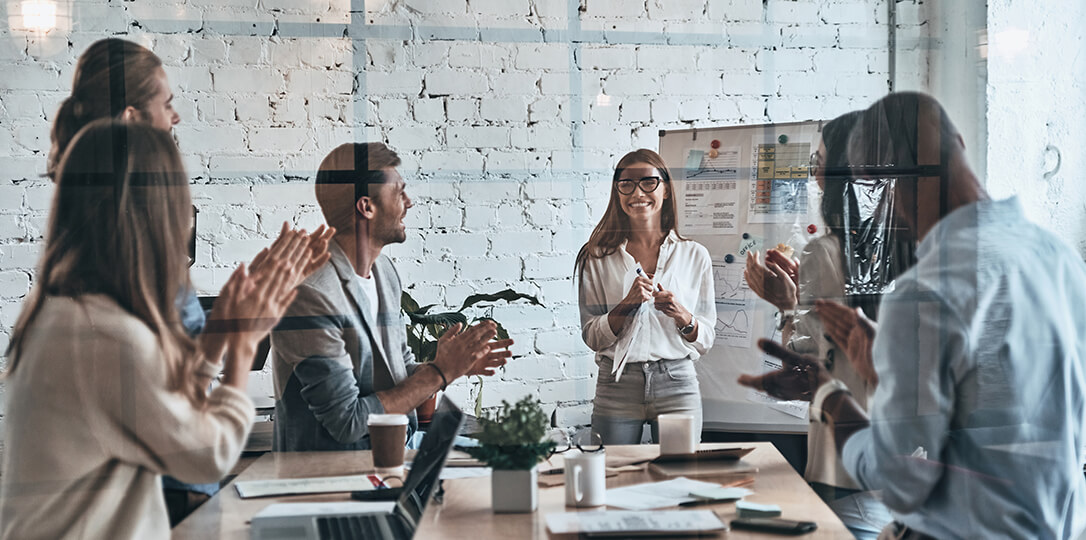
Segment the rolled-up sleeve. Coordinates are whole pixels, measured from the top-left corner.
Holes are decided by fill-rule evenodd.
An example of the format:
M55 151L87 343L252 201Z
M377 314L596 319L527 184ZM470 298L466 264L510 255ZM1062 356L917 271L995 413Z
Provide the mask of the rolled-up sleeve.
M903 284L901 289L886 298L881 307L879 328L874 347L875 368L880 375L880 382L871 402L871 426L856 433L847 441L842 453L843 464L851 476L867 490L882 490L885 505L899 512L910 512L922 504L945 473L944 456L956 394L953 373L967 353L968 339L960 317L944 302L934 294L918 291L915 284Z
M589 258L586 262L579 283L579 305L583 340L590 349L598 352L611 346L617 341L618 337L611 329L608 320L608 316L610 309L606 302L598 266L598 259Z

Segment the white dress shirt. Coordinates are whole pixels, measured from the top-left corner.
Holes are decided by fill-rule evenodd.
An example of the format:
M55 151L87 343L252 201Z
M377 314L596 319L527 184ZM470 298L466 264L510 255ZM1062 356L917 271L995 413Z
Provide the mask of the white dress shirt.
M883 298L873 353L880 381L871 401L871 425L849 438L841 455L847 470L865 488L882 490L884 502L908 527L938 538L1075 538L1086 526L1086 482L1082 472L1086 403L1086 268L1077 251L1024 218L1017 199L982 202L959 208L937 223L919 246L917 265L899 277L896 290Z
M673 230L665 239L660 248L654 281L675 295L675 299L691 313L697 321L697 338L689 343L680 333L674 320L656 309L650 301L640 307L653 311L644 328L648 333L648 350L640 353L631 353L628 363L662 360L699 359L715 342L715 293L711 259L705 247L691 240L680 240ZM602 358L614 359L618 336L612 331L608 322L608 313L626 297L632 284L632 273L637 263L627 251L625 242L611 254L602 258L587 257L579 285L579 303L583 338L587 346L597 353L597 363ZM632 325L627 323L622 332L628 331Z

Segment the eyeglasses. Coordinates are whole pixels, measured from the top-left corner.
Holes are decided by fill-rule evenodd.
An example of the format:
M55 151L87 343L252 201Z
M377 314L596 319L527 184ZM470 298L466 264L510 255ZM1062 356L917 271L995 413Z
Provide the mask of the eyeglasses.
M556 444L554 451L552 449L552 455L567 452L574 448L576 448L584 453L593 453L602 451L604 449L601 434L586 428L571 434L565 431L559 431L548 437Z
M651 176L644 177L639 180L627 179L623 179L616 182L616 188L618 192L624 195L628 195L633 194L638 187L645 193L651 193L655 191L661 182L661 177Z
M825 160L821 153L815 152L810 155L809 165L811 169L823 168L825 164Z

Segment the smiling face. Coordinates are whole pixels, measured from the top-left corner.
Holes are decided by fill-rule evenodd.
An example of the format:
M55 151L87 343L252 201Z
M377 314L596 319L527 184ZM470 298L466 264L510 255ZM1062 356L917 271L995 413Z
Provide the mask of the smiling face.
M180 121L180 116L174 109L172 103L174 97L169 85L166 73L162 68L158 68L154 78L156 89L153 95L144 106L142 112L142 119L156 128L168 131Z
M664 203L670 196L670 188L663 180L663 174L656 168L644 163L635 163L627 167L623 168L616 182L616 187L619 205L625 214L633 220L646 220L652 218L658 219L663 210ZM643 188L651 187L652 179L656 179L658 184L655 189L650 192L645 192ZM622 191L629 191L629 187L633 187L632 193L626 194Z
M384 184L372 186L370 190L375 214L372 220L371 236L384 245L404 242L406 238L406 227L404 221L408 210L414 205L406 193L404 180L394 167L383 169L386 179Z

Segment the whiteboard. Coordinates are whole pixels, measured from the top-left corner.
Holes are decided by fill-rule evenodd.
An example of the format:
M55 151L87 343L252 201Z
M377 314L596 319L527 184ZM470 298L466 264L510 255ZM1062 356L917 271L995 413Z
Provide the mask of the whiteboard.
M696 363L703 402L704 428L711 431L802 433L807 431L806 403L779 402L737 384L736 380L741 373L756 374L772 369L772 359L761 352L756 343L762 336L780 341L775 322L776 309L749 290L742 278L748 248L762 252L783 242L793 247L797 256L811 238L825 233L819 210L819 190L809 175L810 156L818 149L822 121L659 131L659 151L671 173L678 209L679 233L704 245L712 255L717 301L716 340L714 346Z

